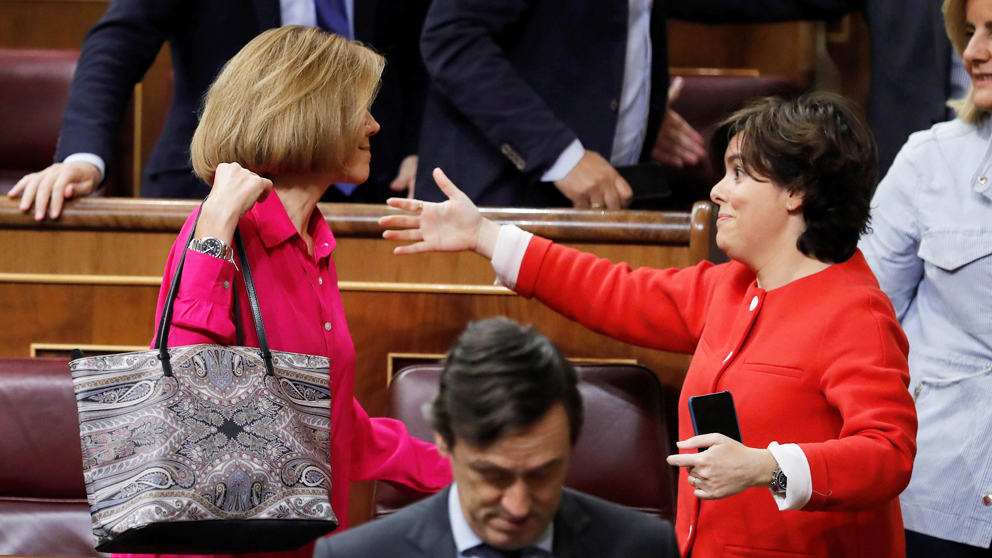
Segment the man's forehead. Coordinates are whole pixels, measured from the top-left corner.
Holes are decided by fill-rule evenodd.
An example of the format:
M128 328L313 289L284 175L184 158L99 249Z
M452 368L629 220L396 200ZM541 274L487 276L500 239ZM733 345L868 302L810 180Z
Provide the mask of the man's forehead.
M569 457L571 448L568 421L563 408L559 407L533 425L508 432L491 443L481 447L472 445L457 436L453 456L476 468L483 467L498 468L520 472L545 466L552 462Z

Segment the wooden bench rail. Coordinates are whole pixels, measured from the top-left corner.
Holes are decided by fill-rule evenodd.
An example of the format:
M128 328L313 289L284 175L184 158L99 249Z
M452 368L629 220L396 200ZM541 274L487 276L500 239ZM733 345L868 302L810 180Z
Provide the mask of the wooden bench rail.
M680 212L630 211L607 211L552 209L483 208L483 215L500 223L517 225L533 233L559 242L591 242L617 244L663 245L684 245L690 242L691 230L709 227L708 215ZM17 200L2 198L0 202L0 229L105 231L110 232L177 232L199 202L180 200L137 200L114 198L86 198L67 203L59 220L36 222L32 215L19 212ZM384 205L319 204L320 208L336 236L356 238L379 238L384 229L378 225L379 217L398 212ZM705 219L695 223L694 218Z

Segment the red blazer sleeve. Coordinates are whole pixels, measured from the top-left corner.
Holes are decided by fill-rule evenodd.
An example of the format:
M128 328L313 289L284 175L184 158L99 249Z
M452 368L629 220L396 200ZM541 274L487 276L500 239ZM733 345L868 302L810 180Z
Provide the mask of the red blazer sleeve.
M202 344L234 345L236 336L233 311L233 298L230 286L234 284L236 268L233 263L201 253L186 250L185 245L199 210L198 208L187 220L171 250L166 264L156 310L156 335L171 283L183 251L187 251L179 288L173 310L173 317L168 342L169 347Z
M394 482L417 489L421 492L437 492L452 482L451 466L448 459L441 456L434 444L430 444L411 436L403 423L397 420L385 418L370 418L358 402L353 399L354 429L351 470L353 481L379 479Z
M803 511L856 511L885 504L898 496L909 483L916 450L917 419L914 402L908 390L909 378L907 358L908 343L888 300L879 292L871 294L861 294L834 310L814 362L827 363L821 377L821 388L828 401L841 414L843 425L838 439L819 443L799 444L809 462L813 488L812 496Z
M553 243L536 235L530 242L518 275L516 289L517 293L528 298L534 297L561 314L595 331L632 344L681 353L693 353L698 343L715 286L726 266L715 266L707 261L688 268L659 270L644 268L633 270L626 263L614 264L607 260Z

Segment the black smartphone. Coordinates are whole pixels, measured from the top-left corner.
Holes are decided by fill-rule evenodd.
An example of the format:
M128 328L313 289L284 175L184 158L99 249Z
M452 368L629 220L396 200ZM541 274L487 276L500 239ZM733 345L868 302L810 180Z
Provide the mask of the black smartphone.
M691 418L695 435L714 433L720 433L743 444L734 402L731 392L724 391L705 395L690 397L688 403ZM704 451L705 448L699 450Z

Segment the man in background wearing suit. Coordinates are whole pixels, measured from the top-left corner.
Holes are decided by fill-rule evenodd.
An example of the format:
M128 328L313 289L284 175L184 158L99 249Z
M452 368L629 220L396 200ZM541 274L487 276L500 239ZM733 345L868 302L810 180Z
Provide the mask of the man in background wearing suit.
M572 447L580 433L583 415L576 373L554 344L537 332L503 317L472 323L448 355L437 396L430 411L438 447L451 458L455 482L448 489L387 517L317 542L314 558L427 558L500 558L631 557L676 558L679 554L671 523L568 489L563 488Z
M104 17L89 31L83 45L66 108L56 154L56 165L24 178L11 192L23 194L22 211L34 205L36 220L44 219L47 206L53 219L58 215L64 198L90 194L103 181L131 93L155 59L165 41L169 41L174 77L174 93L165 126L144 170L141 196L155 198L205 198L209 188L193 174L188 147L197 124L202 96L226 62L261 31L289 24L314 26L367 43L387 58L381 89L371 111L382 127L381 133L371 138L372 164L369 180L360 188L345 184L329 191L333 201L371 202L384 199L393 191L412 185L416 164L416 145L428 79L416 46L429 0L112 0Z
M654 159L662 162L695 164L705 154L701 136L668 108L668 75L666 13L672 0L434 0L426 18L420 45L431 81L420 142L417 195L427 201L443 202L445 198L431 178L433 167L440 167L477 205L538 207L567 206L617 209L629 205L633 191L615 169ZM676 134L659 133L663 125L678 130ZM685 2L687 12L698 2Z

